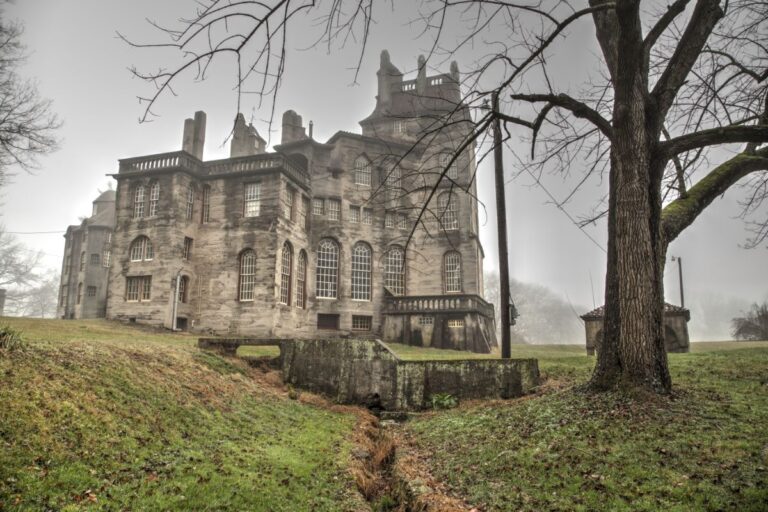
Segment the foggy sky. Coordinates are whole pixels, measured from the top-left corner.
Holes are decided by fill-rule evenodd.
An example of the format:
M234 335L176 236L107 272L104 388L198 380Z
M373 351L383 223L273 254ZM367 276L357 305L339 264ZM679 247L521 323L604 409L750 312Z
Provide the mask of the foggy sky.
M223 145L236 112L233 67L216 66L207 81L195 84L191 78L177 83L177 97L166 97L153 109L160 116L150 123L137 123L143 110L136 97L150 93L147 84L131 78L128 66L151 70L165 63L161 51L132 49L115 37L116 30L144 43L161 39L145 20L145 16L165 24L191 12L193 1L51 0L25 0L5 7L5 18L19 18L27 27L23 38L31 53L23 74L36 78L42 95L54 101L53 107L63 120L61 151L42 159L42 168L34 175L18 174L3 191L0 221L12 232L58 231L52 234L17 235L28 247L45 252L45 265L59 270L64 246L63 231L80 217L90 215L91 202L111 181L107 174L117 172L117 159L181 149L183 120L199 109L208 112L205 160L228 157L228 146ZM290 32L288 62L275 109L278 130L281 113L290 108L314 123L314 138L322 142L339 130L361 132L357 123L374 109L379 51L388 49L394 64L414 77L418 53L427 53L430 41L416 38L419 26L406 24L412 14L400 9L378 13L356 85L352 83L359 47L354 41L328 55L325 47L312 47L308 20ZM543 284L572 303L580 313L602 303L606 254L584 235L527 175L515 176L511 155L506 154L511 275L518 280ZM768 253L764 247L751 250L739 248L747 236L742 220L738 219L740 190L734 186L672 244L668 254L683 257L686 305L692 309L690 328L694 339L721 338L727 335L727 324L709 325L700 304L728 304L722 318L728 319L751 302L768 299ZM485 270L498 269L492 165L482 164L478 179L480 199L488 206L480 211L481 239L486 255ZM551 57L561 62L564 74L589 73L597 48L586 24ZM255 96L245 96L241 110L267 139L268 104L258 105ZM608 184L596 184L564 208L573 215L585 213ZM668 266L665 281L668 302L679 304L677 265ZM544 176L544 184L559 200L570 190L559 176ZM474 46L458 56L460 70L486 49ZM605 223L586 229L605 248ZM448 63L430 61L428 74L448 71ZM527 148L520 143L514 147L521 154L527 154ZM280 133L271 132L271 145L279 141Z

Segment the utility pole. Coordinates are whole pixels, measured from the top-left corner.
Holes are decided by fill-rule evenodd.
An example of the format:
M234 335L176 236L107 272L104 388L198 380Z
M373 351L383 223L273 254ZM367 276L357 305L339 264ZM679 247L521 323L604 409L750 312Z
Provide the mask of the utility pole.
M681 307L685 308L684 301L684 290L683 283L682 262L682 258L678 257L672 256L672 261L677 261L678 263L679 282L680 298L680 303Z
M500 118L496 116L493 123L494 159L498 240L499 250L501 318L501 330L502 334L501 345L501 357L505 359L511 358L511 323L509 273L505 190L502 154L502 139ZM498 92L494 92L492 96L492 107L494 115L499 112Z

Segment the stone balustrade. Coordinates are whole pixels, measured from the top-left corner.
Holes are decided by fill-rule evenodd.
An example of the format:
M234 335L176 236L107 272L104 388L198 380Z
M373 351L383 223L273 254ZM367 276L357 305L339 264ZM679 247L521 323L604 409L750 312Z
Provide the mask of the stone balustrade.
M494 307L478 295L456 295L411 296L395 297L388 297L385 302L384 314L395 314L414 313L418 314L478 312L489 318L494 318Z

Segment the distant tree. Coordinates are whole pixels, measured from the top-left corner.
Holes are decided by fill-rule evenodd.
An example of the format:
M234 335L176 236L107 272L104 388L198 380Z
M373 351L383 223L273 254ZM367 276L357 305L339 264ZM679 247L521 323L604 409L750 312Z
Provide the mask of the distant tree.
M57 307L60 276L57 271L50 270L46 275L40 278L38 284L24 288L14 288L10 290L7 296L6 309L6 315L43 318L50 318L55 316Z
M748 313L743 317L737 317L732 320L732 334L735 339L755 341L768 340L768 301L761 304L754 303Z
M21 288L27 288L35 285L39 282L39 277L37 273L42 254L41 253L31 252L12 235L7 233L4 226L0 225L0 288L8 289Z
M16 167L29 171L38 167L38 158L57 149L58 142L55 133L62 124L51 109L51 101L40 97L35 81L22 78L19 74L19 69L26 59L25 46L21 43L22 25L2 19L2 14L0 10L0 187L4 185L9 175L9 168Z
M604 333L590 387L596 390L633 386L667 394L672 386L664 343L663 314L663 274L667 248L716 198L740 181L747 186L744 214L753 214L768 197L768 63L765 35L768 31L768 2L752 0L675 0L669 3L632 0L590 0L583 2L546 0L524 3L498 1L426 0L419 3L419 17L435 51L449 55L473 44L482 49L475 69L467 75L465 104L474 110L474 126L457 151L482 138L496 119L525 128L531 141L532 172L560 171L567 174L579 174L576 190L592 176L608 181L606 203L595 218L607 216L608 233ZM370 0L319 2L283 0L256 1L200 0L197 12L172 29L164 29L167 42L140 46L172 48L180 60L153 73L133 72L154 86L153 93L144 99L146 116L160 96L174 94L173 84L188 71L203 79L213 62L228 59L236 65L235 89L275 98L285 66L287 31L302 12L321 17L325 41L361 40L364 49L375 6L389 3ZM553 54L572 41L570 32L580 23L590 23L600 50L591 53L592 78L574 84L561 74ZM755 223L753 245L768 240L768 219ZM494 96L502 99L499 110L489 110L486 102ZM463 34L447 29L452 22Z

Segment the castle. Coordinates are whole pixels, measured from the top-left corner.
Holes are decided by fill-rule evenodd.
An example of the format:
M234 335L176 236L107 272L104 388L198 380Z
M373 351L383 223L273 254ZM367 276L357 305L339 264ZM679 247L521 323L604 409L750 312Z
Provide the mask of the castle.
M361 122L362 135L341 130L324 142L315 141L299 115L289 109L282 117L282 142L266 153L266 141L238 114L231 137L230 158L203 162L206 116L202 111L184 122L182 151L119 160L115 196L101 197L94 204L94 216L67 230L58 316L69 318L99 317L224 335L269 337L370 336L416 345L488 352L496 345L493 307L483 300L483 250L479 239L474 146L464 142L472 128L468 110L461 102L458 67L453 62L449 73L427 76L424 59L420 56L417 78L406 81L385 50L381 55L375 110ZM108 222L104 199L112 199L112 229L102 227Z

